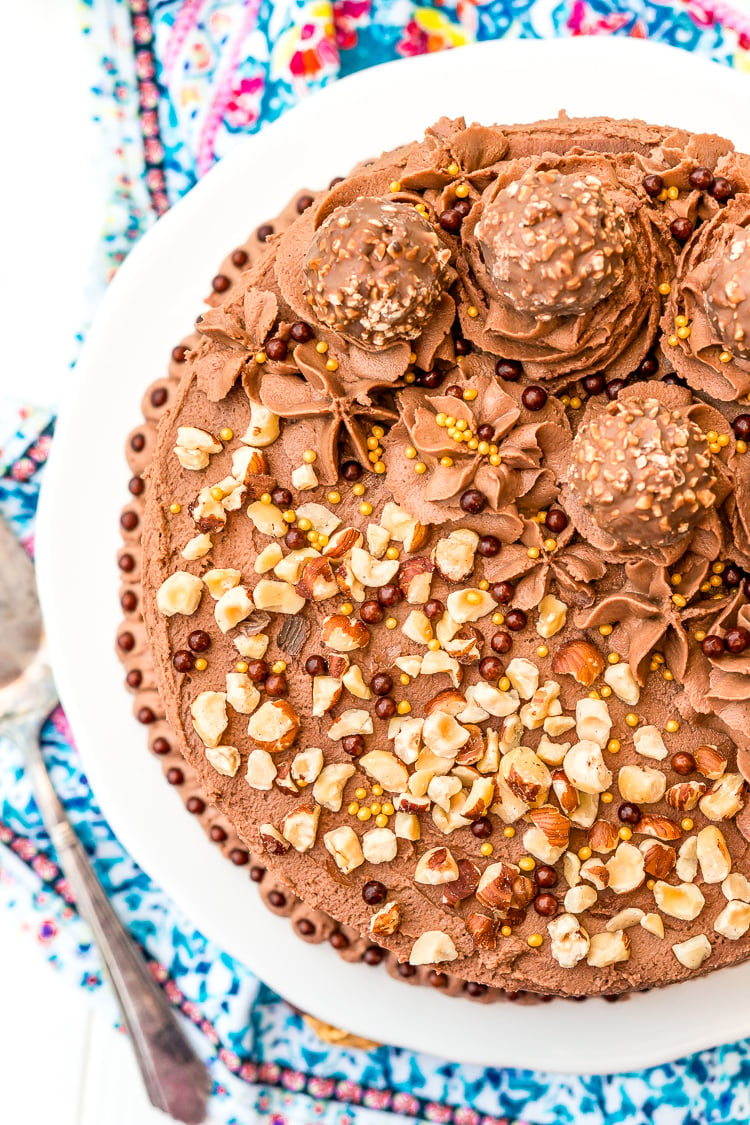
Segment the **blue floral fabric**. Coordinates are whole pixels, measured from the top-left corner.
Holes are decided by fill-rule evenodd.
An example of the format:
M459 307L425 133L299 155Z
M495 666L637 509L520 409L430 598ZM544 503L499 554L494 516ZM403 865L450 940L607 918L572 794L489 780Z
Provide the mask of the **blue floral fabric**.
M84 28L99 61L95 107L110 168L109 210L96 273L102 288L137 238L241 137L262 127L300 99L338 77L382 61L499 37L540 37L614 34L658 39L750 71L750 19L707 0L486 0L434 0L432 5L405 0L88 0L81 5ZM497 1125L519 1117L533 1125L583 1122L587 1125L739 1125L750 1120L750 1043L744 1041L638 1074L584 1079L536 1072L468 1067L386 1046L366 1052L327 1047L281 999L197 931L122 848L99 811L78 758L64 715L58 708L45 728L42 746L56 786L114 904L142 946L152 970L186 1020L215 1081L212 1120L228 1125L258 1121L279 1125L400 1125L425 1121L456 1125ZM13 746L0 743L0 904L12 908L49 960L117 1017L97 957L50 847ZM52 419L42 411L6 401L0 403L0 511L31 552L37 495L52 435Z

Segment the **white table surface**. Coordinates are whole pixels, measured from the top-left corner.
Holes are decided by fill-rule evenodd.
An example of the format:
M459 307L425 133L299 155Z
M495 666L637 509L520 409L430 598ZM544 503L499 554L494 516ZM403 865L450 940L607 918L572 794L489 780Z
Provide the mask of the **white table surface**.
M2 126L4 152L15 155L16 165L0 186L3 220L0 291L6 323L14 326L5 336L3 365L0 369L0 401L5 391L54 406L64 393L75 336L85 314L84 296L96 237L102 222L102 198L96 168L97 134L92 122L88 89L93 78L87 46L79 30L79 0L21 0L3 5L3 42L15 45L5 53L0 71L0 103L5 110ZM21 1125L153 1125L168 1120L149 1105L126 1038L94 1011L88 998L48 967L32 933L21 933L19 916L5 911L0 920L0 1121ZM43 304L39 298L40 268L44 281ZM42 332L39 323L40 308L45 316Z

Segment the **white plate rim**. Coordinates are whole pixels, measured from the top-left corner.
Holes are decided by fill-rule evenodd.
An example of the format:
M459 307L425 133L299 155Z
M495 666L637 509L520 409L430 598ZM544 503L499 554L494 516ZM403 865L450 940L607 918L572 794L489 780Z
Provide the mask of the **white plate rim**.
M112 643L120 613L116 595L117 514L126 495L127 470L120 452L128 430L139 422L138 403L148 383L159 375L170 345L187 331L222 252L277 209L279 200L305 184L320 184L361 158L416 135L443 112L480 120L530 120L559 111L645 117L708 132L719 114L737 145L750 151L750 126L741 121L742 77L705 59L652 42L613 38L547 41L503 40L388 64L352 76L321 91L257 135L245 138L133 249L105 296L78 363L75 381L60 417L40 501L37 526L37 576L58 688L95 794L116 834L137 861L199 928L299 1008L362 1036L471 1064L534 1068L578 1074L621 1073L655 1065L750 1034L750 1013L732 1001L750 982L750 963L611 1005L602 1000L529 1006L477 1004L459 997L448 1000L427 988L408 989L379 970L377 1005L352 1005L351 996L372 993L372 968L342 962L331 948L308 945L295 936L289 923L267 911L242 874L206 844L204 834L164 783L158 763L145 753L143 730L133 718ZM349 146L335 158L320 149L333 121L357 124L357 111L376 100L381 115L355 141L339 128ZM102 525L81 540L71 508L92 494ZM274 181L257 186L239 221L238 183L251 182L259 166L279 169ZM524 90L523 112L511 111L508 98L492 86L499 72L509 90ZM608 73L607 89L590 90L590 75ZM136 326L125 356L112 350ZM86 568L76 560L81 541L86 548ZM209 219L210 233L195 229L199 218ZM205 873L200 882L192 877L196 866Z

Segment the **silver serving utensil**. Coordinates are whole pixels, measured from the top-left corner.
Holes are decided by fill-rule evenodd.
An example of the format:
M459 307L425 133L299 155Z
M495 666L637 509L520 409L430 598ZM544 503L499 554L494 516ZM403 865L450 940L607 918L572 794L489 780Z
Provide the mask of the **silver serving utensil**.
M98 950L117 997L151 1103L185 1125L197 1125L205 1120L207 1099L211 1086L209 1074L189 1043L167 999L149 971L143 957L110 904L52 786L38 745L41 727L58 700L46 653L43 627L32 564L6 525L0 520L0 733L20 748L42 817L54 846L60 866L72 888L79 911L91 929Z

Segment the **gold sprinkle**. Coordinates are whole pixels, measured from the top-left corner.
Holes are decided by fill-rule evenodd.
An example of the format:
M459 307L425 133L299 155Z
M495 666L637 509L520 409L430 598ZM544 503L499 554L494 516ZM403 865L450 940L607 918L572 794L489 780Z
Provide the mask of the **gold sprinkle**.
M740 454L745 454L748 448L747 443L743 440L736 440L735 446L736 452Z
M261 365L265 363L267 358L265 351L260 351L255 354L254 358L257 365Z
M460 431L465 431L468 427L468 423L463 419L456 420L456 429Z
M411 710L411 704L407 700L403 700L398 703L397 708L397 713L400 715L404 715L408 714Z
M421 475L425 473L427 469L426 464L420 461L415 463L414 469L416 474Z
M394 807L391 802L387 802L383 804L383 811L386 815L390 816L394 814ZM375 791L373 787L373 792Z
M666 731L670 733L675 733L679 730L680 726L679 721L675 719L671 719L666 722L665 727Z
M303 452L302 457L302 461L307 464L313 464L317 459L317 454L315 450L308 449Z
M479 315L479 311L477 307L470 305L467 309L467 315L471 318L475 318Z
M701 584L699 588L700 592L707 593L711 592L711 588L710 583L706 581Z
M470 590L466 592L466 602L471 605L477 605L481 604L482 600L479 591Z
M399 555L399 548L392 546L387 548L386 553L386 558L392 561L398 559Z
M677 186L673 185L667 189L667 195L670 200L676 200L679 196L679 190Z
M460 170L459 166L456 162L452 162L447 169L447 173L452 176L458 175Z
M385 463L381 460L377 460L373 466L373 470L376 474L381 475L386 472L386 468Z
M621 743L619 739L614 738L609 740L607 744L607 748L608 752L612 753L616 753L620 751L621 747Z
M579 396L575 395L570 398L570 404L571 409L580 409L582 405L582 401Z
M318 534L317 543L319 547L324 547L328 545L329 539L328 535L322 534Z
M372 792L374 796L378 797L382 796L384 791L382 786L377 783L372 786Z
M437 638L432 638L427 644L428 649L432 651L438 651L440 648L440 642Z
M390 182L389 187L389 191L393 193L401 192L401 185L400 181L395 180Z
M341 613L348 616L353 612L353 603L345 602L340 606L339 611Z
M671 594L671 600L676 607L682 608L687 605L687 601L685 597L679 593Z
M709 446L711 453L716 454L721 453L721 447L717 441L715 442L711 442Z
M338 361L333 358L329 358L326 362L325 366L328 371L333 372L337 371L339 366Z
M478 389L469 387L465 389L462 394L463 399L467 401L473 401L477 398L478 394Z
M677 347L679 342L678 336L673 334L668 336L667 342L670 347Z
M542 946L543 942L543 936L539 933L533 933L527 937L527 941L528 945L533 948L538 948Z
M341 500L341 494L337 491L330 491L327 495L328 502L334 505L340 504Z
M528 549L527 554L530 559L538 559L540 556L540 552L539 548L532 547Z
M673 586L677 586L681 584L682 580L682 575L677 573L670 576L670 582Z
M723 364L727 364L731 362L732 358L732 354L727 351L722 351L719 355L719 361Z
M600 699L600 695L597 689L592 689L588 694L588 699L596 700Z
M489 444L485 440L478 443L477 449L480 455L485 456L489 454L490 450Z
M403 686L407 686L411 681L409 675L405 673L401 673L399 677L399 681Z
M619 829L618 835L620 839L625 842L629 841L632 837L632 833L631 829L626 826Z
M512 838L515 836L516 832L515 828L512 826L506 826L503 830L503 835L507 838Z
M501 461L501 456L496 453L492 454L492 452L489 457L489 461L491 465L495 466L499 466L502 462Z
M511 687L511 683L510 679L506 676L502 676L498 682L498 689L505 692L509 691Z
M377 437L374 435L368 437L366 441L367 448L370 450L374 450L378 448L379 444Z
M582 846L578 851L578 856L580 860L585 861L591 858L592 852L590 846Z
M613 801L613 794L609 792L606 792L601 795L601 799L602 803L607 804L611 804Z
M712 587L718 587L722 585L722 579L720 575L715 574L710 577L709 582Z
M310 520L304 517L298 520L298 529L304 532L310 531L312 526Z
M234 433L232 429L227 427L223 427L220 431L219 435L222 441L227 442L231 441L234 437Z
M691 818L687 817L681 821L681 827L683 831L688 832L692 830L694 826L694 822Z
M328 350L328 343L323 340L319 340L315 346L315 350L320 354L325 354Z
M669 198L668 193L668 189L664 188L657 197L658 202L665 202Z
M524 871L530 871L534 870L536 863L535 859L532 856L526 855L520 858L518 862L519 868Z
M469 449L474 450L478 450L478 440L472 436L467 443Z
M365 788L360 787L355 790L355 797L360 800L364 800L367 796L367 792Z
M546 658L549 654L549 648L545 645L540 645L536 650L538 658Z
M365 494L365 487L363 483L358 483L353 486L352 491L353 495L360 497Z
M296 521L296 513L294 510L290 509L283 512L282 515L283 520L287 523L292 524Z
M479 590L485 591L489 589L490 582L486 579L481 579L478 584Z
M640 720L639 716L637 714L630 712L625 717L625 721L627 725L631 727L635 727L639 724Z
M375 818L375 822L378 827L382 828L387 827L388 823L388 816L380 812Z
M366 516L371 515L372 511L372 505L368 502L363 502L359 507L359 511L361 515Z
M372 802L369 807L372 814L376 816L382 811L381 806L379 802Z
M243 661L238 661L235 665L235 669L237 673L243 674L248 671L248 666L247 662Z
M557 541L553 538L549 538L544 540L543 545L545 550L549 552L555 551L557 547Z
M194 666L197 671L202 671L206 669L208 664L207 660L203 657L199 657L194 661Z
M730 439L728 434L723 434L723 433L718 436L718 443L722 448L726 447L729 443Z
M679 315L675 317L674 323L676 327L684 327L688 325L688 318L684 315Z
M492 855L494 851L494 847L492 843L488 841L482 843L479 850L481 855L488 857Z
M279 675L283 673L287 670L287 665L286 661L280 660L275 662L272 666L272 673Z
M272 499L271 494L267 492L261 495L261 502L268 505L272 503Z
M361 807L357 813L357 817L360 821L365 822L369 820L372 815L369 808L365 807Z
M605 625L601 625L598 630L601 636L605 637L611 635L613 629L612 625L607 624Z
M649 879L646 883L647 889L652 890L655 888L656 882L654 879Z
M415 373L411 371L407 371L404 377L404 381L408 384L412 384L416 382L416 377Z
M393 629L397 627L398 623L396 618L391 617L386 619L385 624L386 628Z
M412 446L408 446L405 450L405 455L408 459L412 460L416 458L417 454L416 448Z
M700 629L695 631L695 639L697 642L701 642L705 639L707 635L705 630Z
M614 665L618 664L620 660L619 654L615 652L610 652L607 657L608 663Z
M222 500L224 496L224 492L222 486L213 486L210 490L210 495L212 499L218 501Z
M312 529L307 532L306 538L311 545L317 544L318 540L318 533L314 529Z
M685 326L678 329L677 334L678 338L683 340L689 338L691 334L691 329L689 326Z
M170 505L169 511L173 514L178 514L182 511L180 503L175 502Z
M466 198L469 194L469 186L466 184L459 184L455 189L455 194L459 199Z
M500 625L504 624L505 618L501 612L497 612L492 615L492 623L495 625Z
M502 936L506 937L510 937L512 934L512 930L510 926L506 924L501 927L500 932Z
M565 406L570 406L570 395L562 395L560 398L560 402Z
M600 694L602 698L609 698L612 694L612 690L609 685L605 684L600 689Z
M671 292L671 286L669 282L661 282L658 287L658 292L663 296L668 296Z
M359 803L353 802L348 805L347 811L350 816L356 816L358 813L360 808Z
M368 452L367 457L369 462L373 465L379 460L382 450L378 449Z
M718 439L718 435L717 431L711 430L706 433L706 439L709 443L714 442Z

